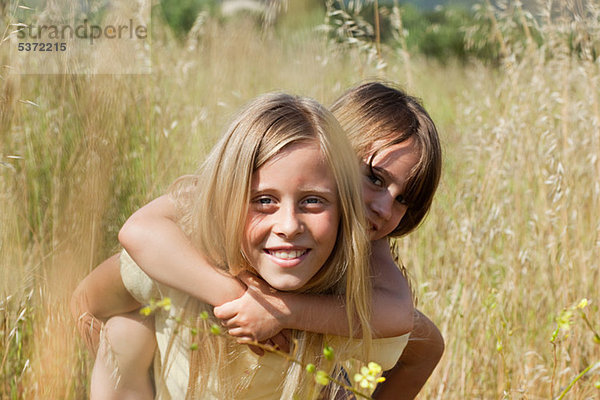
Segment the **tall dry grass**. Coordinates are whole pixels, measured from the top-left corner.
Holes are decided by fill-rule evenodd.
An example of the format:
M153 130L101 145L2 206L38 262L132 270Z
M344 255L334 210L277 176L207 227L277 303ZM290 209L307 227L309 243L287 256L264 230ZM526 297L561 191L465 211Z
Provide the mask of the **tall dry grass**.
M600 239L600 164L599 63L571 52L563 34L582 29L565 20L546 21L544 46L527 49L510 48L500 69L477 64L441 66L391 49L383 49L383 63L361 48L331 48L321 33L309 28L280 29L266 34L250 20L240 19L228 24L200 18L186 43L177 43L155 17L153 43L153 74L132 76L34 76L1 74L0 95L0 326L1 398L85 398L91 360L77 337L67 302L77 282L102 260L117 250L116 231L132 211L160 193L176 176L193 170L231 115L244 102L263 91L280 90L312 96L328 104L346 88L365 78L379 77L395 81L422 98L438 124L445 150L444 179L431 214L422 229L401 241L402 258L415 279L420 308L439 325L447 341L446 354L420 398L464 399L469 398L547 398L558 394L585 366L600 360L600 347L579 319L575 319L567 338L562 330L556 342L556 360L550 340L560 311L585 296L593 302L587 309L592 322L598 322ZM599 379L598 368L576 383L568 398L598 398L600 393L593 385ZM9 65L7 41L0 46L0 65ZM588 15L585 29L598 29L598 20Z
M576 312L569 324L564 324L554 344L550 342L561 310L585 298L594 299L589 314L597 332L599 323L600 207L600 116L599 108L600 60L584 49L598 45L597 36L586 36L599 29L599 6L588 1L589 11L578 14L576 10L547 11L538 29L544 41L540 47L526 41L523 48L510 48L499 71L479 67L469 71L466 84L457 100L454 128L445 131L446 151L445 177L433 211L424 228L403 242L404 260L414 269L424 310L439 324L447 339L446 354L438 370L425 389L423 398L552 398L561 394L578 373L590 365L596 365L568 391L567 399L600 398L600 343ZM497 23L501 26L505 19L500 13ZM573 43L579 43L583 51L578 52Z

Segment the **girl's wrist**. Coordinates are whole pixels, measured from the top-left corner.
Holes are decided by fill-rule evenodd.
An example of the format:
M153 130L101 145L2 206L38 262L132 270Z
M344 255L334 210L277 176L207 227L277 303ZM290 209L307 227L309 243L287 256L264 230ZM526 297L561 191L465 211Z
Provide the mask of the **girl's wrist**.
M246 289L245 285L238 279L226 273L216 270L210 271L210 273L214 273L212 280L214 288L219 288L211 293L212 295L210 299L203 299L202 297L207 298L206 293L197 293L203 297L194 296L205 302L209 303L213 306L220 306L228 302L238 299L245 293ZM202 278L206 280L206 277Z
M279 311L281 324L284 329L295 329L297 330L302 329L301 325L301 315L303 311L301 305L301 296L293 293L285 293L281 292L280 295L281 304Z

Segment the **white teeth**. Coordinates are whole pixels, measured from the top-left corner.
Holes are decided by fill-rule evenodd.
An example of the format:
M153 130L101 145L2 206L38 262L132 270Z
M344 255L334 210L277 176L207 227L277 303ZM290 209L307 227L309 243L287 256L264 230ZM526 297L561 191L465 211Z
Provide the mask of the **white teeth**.
M283 259L292 259L297 258L303 255L308 251L306 250L293 250L289 251L269 251L270 254L278 258Z

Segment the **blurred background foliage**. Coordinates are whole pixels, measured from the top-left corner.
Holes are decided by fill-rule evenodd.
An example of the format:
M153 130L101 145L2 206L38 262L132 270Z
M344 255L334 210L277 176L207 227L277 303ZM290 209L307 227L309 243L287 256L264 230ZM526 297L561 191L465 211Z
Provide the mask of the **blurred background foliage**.
M539 29L540 15L534 16L536 1L486 1L482 2L465 0L445 1L432 1L365 0L314 0L296 1L258 0L254 1L224 0L160 0L160 10L155 9L155 16L163 19L177 37L183 40L199 19L210 17L223 22L243 18L253 19L260 26L273 25L275 29L293 26L306 26L313 22L326 21L324 28L329 29L333 38L341 42L346 41L351 37L375 41L378 24L380 44L394 48L401 47L400 38L410 53L418 53L443 63L456 61L467 62L474 59L497 65L502 57L503 41L523 47L532 40L538 47L544 43ZM346 15L343 36L334 34L337 28L335 16ZM559 2L555 2L553 17L559 16L567 9ZM499 25L495 18L498 13L513 21ZM571 50L575 52L583 51L577 43L572 43ZM350 32L353 23L360 25ZM378 17L376 23L376 6Z
M446 338L446 355L423 391L422 399L555 398L567 390L574 400L598 398L600 383L600 346L577 315L557 328L557 316L584 297L590 297L589 321L599 321L600 253L600 0L444 2L350 2L306 0L251 2L181 0L154 0L152 24L152 75L11 75L10 40L0 41L0 399L79 399L88 397L88 377L93 360L77 336L68 306L72 290L87 273L118 249L117 232L131 212L162 193L176 177L194 170L236 109L261 92L279 90L311 96L326 105L355 83L375 78L393 81L422 100L438 126L444 148L444 176L429 217L418 231L397 241L402 259L415 280L420 309L434 320ZM8 33L9 9L19 1L0 0L0 32ZM587 369L572 390L568 388Z

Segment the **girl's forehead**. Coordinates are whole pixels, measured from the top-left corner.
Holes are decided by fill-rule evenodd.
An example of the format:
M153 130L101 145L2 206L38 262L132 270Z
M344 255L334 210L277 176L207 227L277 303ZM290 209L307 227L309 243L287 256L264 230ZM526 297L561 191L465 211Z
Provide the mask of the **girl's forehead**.
M379 149L375 149L375 153L372 153L362 161L385 175L392 181L400 182L404 182L410 174L412 170L419 161L419 149L415 139L411 137L407 140Z
M255 174L267 170L273 172L277 172L285 174L297 174L303 172L308 173L308 169L315 169L310 167L314 166L320 169L330 171L328 161L319 145L316 141L299 141L285 146L269 159L255 171ZM298 167L306 168L297 172Z
M260 168L268 164L275 163L287 157L291 154L298 151L302 151L306 156L311 158L318 162L326 161L325 156L319 144L316 140L303 140L305 139L293 142L286 145L278 151L265 162ZM307 150L312 150L309 152L305 151Z
M278 156L271 159L264 164L252 174L251 192L272 192L272 194L300 196L307 193L320 193L333 200L337 195L337 182L331 169L321 150L317 144L305 143L292 146L281 151Z
M410 136L405 139L401 141L398 141L400 135L393 135L395 136L383 139L375 140L366 146L365 156L364 156L367 160L374 155L377 157L382 153L386 153L390 152L390 149L395 150L399 148L404 148L412 152L419 152L419 146L417 141L414 136Z

